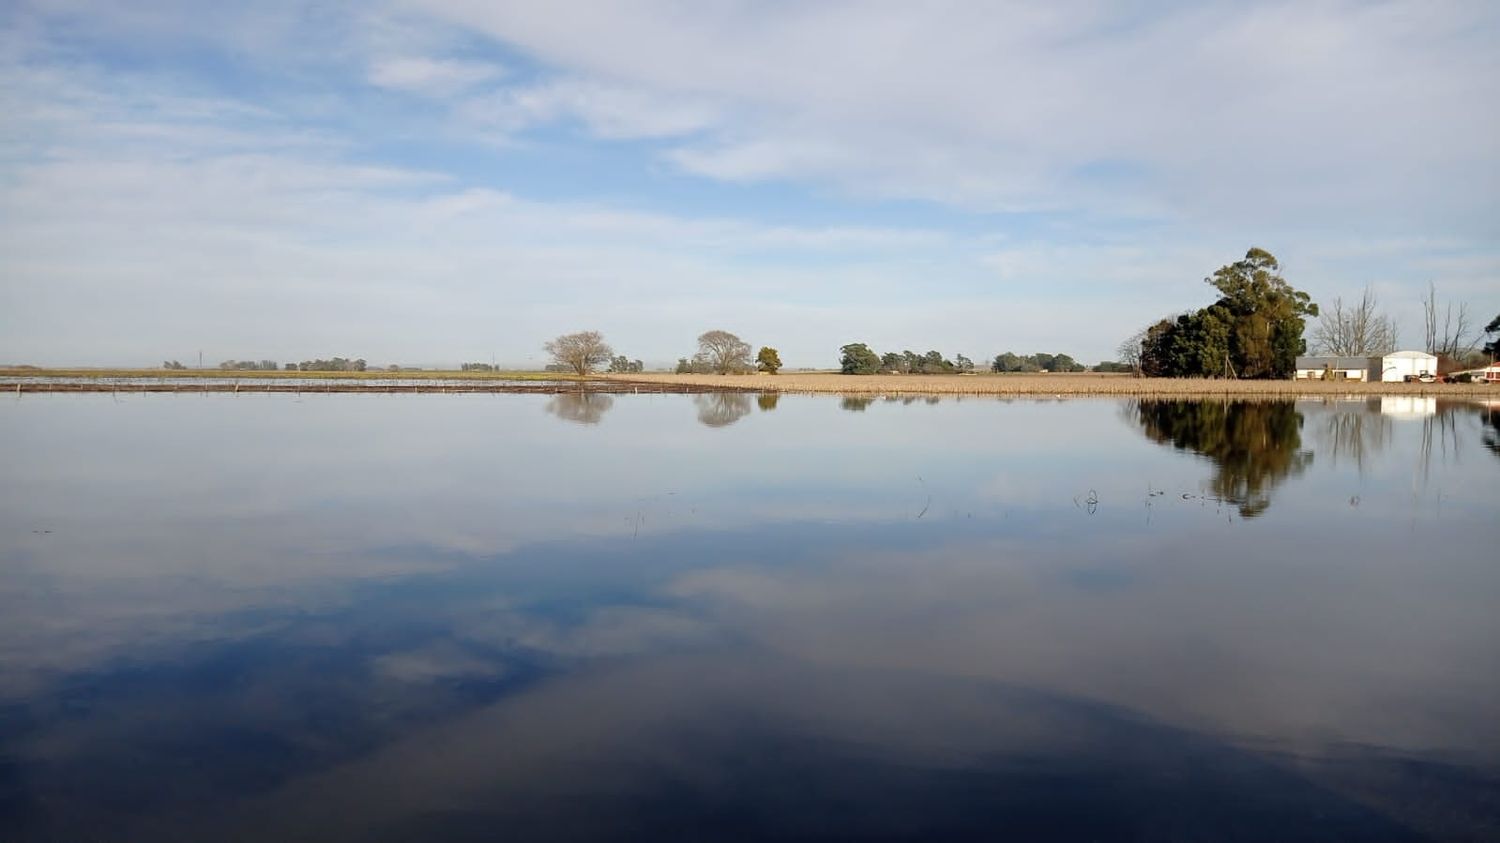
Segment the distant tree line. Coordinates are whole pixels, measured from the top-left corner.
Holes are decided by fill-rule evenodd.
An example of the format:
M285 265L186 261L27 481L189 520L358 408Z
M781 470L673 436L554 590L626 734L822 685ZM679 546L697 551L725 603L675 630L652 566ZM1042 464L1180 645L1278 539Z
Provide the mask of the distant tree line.
M364 372L367 368L367 363L363 358L355 359L348 359L340 357L325 360L321 359L302 361L296 364L286 363L286 370L311 371L358 372Z
M840 347L840 370L846 374L967 374L975 371L975 363L963 354L956 354L951 360L935 349L920 355L910 350L878 354L865 343L851 343ZM1081 372L1087 369L1068 355L1041 353L1023 356L1006 352L995 357L990 366L993 372Z
M500 371L499 367L495 365L486 363L463 363L460 367L460 371L469 372L495 372Z
M176 360L168 360L163 362L162 368L168 370L184 370L188 367Z
M953 360L948 360L940 351L933 350L921 355L909 350L878 354L865 343L851 343L840 347L840 368L843 373L869 375L881 373L906 374L948 374L973 372L974 365L970 359L962 354L957 354Z
M1052 354L1040 353L1024 356L1019 356L1009 351L995 357L991 365L991 370L998 373L1037 372L1083 372L1088 369L1067 354Z
M277 371L280 367L276 361L267 360L255 361L245 361L230 360L219 363L219 369L224 370ZM173 368L170 364L167 368Z

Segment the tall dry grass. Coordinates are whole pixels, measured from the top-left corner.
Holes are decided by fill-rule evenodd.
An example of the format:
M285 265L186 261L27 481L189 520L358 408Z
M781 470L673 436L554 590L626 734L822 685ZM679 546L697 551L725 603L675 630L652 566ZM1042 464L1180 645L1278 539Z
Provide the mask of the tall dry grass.
M713 389L752 390L789 393L1005 395L1171 395L1190 396L1249 395L1273 396L1386 394L1460 396L1485 395L1500 397L1500 387L1483 384L1396 384L1279 380L1259 381L1237 380L1136 378L1126 375L1086 373L1068 374L888 375L858 376L819 372L803 373L732 375L672 374L649 373L599 376L612 381L682 385Z

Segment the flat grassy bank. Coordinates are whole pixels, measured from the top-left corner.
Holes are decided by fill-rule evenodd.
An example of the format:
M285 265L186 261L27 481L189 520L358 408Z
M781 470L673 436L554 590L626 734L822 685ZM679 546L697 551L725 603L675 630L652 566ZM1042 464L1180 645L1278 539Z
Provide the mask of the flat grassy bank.
M307 386L279 381L327 380L329 392L397 391L402 392L514 392L587 390L613 392L708 392L717 391L844 394L849 395L988 395L1087 396L1091 395L1210 396L1291 396L1422 395L1446 397L1500 397L1500 386L1484 384L1365 383L1279 380L1257 381L1134 378L1128 375L1091 373L1053 374L897 375L852 376L833 372L804 372L777 374L721 375L654 373L580 376L542 372L473 372L432 370L388 372L322 372L192 369L72 369L0 368L0 390L32 392L59 391L307 391ZM46 378L81 379L83 384L48 385ZM175 382L205 380L203 386L160 385L165 378ZM397 387L384 385L393 379L414 383Z
M448 380L559 381L580 380L575 374L527 371L484 372L449 370L418 370L346 372L331 371L185 369L125 368L56 368L0 367L0 380L9 381L27 378L170 379L191 379L195 378L257 380L297 379L406 380Z
M892 375L858 376L829 372L737 375L662 374L600 375L600 379L622 382L689 385L705 389L726 389L792 393L1010 395L1212 395L1290 396L1309 395L1425 395L1455 397L1488 396L1500 398L1500 386L1484 384L1367 383L1280 380L1262 381L1236 380L1137 378L1127 375L1090 373L1059 374Z

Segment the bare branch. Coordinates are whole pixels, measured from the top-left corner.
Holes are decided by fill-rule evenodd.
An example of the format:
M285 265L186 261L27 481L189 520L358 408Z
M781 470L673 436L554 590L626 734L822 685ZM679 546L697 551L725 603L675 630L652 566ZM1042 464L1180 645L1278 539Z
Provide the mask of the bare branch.
M1379 313L1378 302L1373 291L1367 287L1358 302L1348 306L1339 298L1335 298L1332 304L1324 308L1318 325L1313 334L1313 348L1319 353L1340 356L1368 356L1381 355L1396 350L1399 340L1397 327L1393 319Z

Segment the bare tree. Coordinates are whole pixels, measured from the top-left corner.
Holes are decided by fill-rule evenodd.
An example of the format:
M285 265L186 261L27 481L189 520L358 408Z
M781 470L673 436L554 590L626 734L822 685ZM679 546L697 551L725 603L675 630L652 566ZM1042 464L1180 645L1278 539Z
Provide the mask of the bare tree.
M557 364L570 368L580 376L587 376L593 368L610 361L613 354L611 347L604 342L602 335L596 331L586 331L560 336L544 344L543 348Z
M1318 353L1341 356L1367 356L1382 355L1395 350L1399 343L1398 329L1393 319L1380 313L1375 293L1367 286L1357 303L1345 305L1340 297L1335 298L1331 306L1323 308L1318 325L1313 334L1313 347Z
M1120 362L1130 367L1135 376L1139 377L1141 373L1141 354L1142 344L1146 335L1146 330L1142 329L1121 342L1117 349L1117 353Z
M732 333L720 330L712 330L698 336L699 356L711 370L720 374L747 370L750 365L751 346Z
M1423 300L1426 350L1432 354L1458 361L1474 351L1478 343L1479 333L1470 322L1466 304L1460 303L1455 311L1452 301L1440 306L1436 297L1435 285L1430 282L1428 294Z

